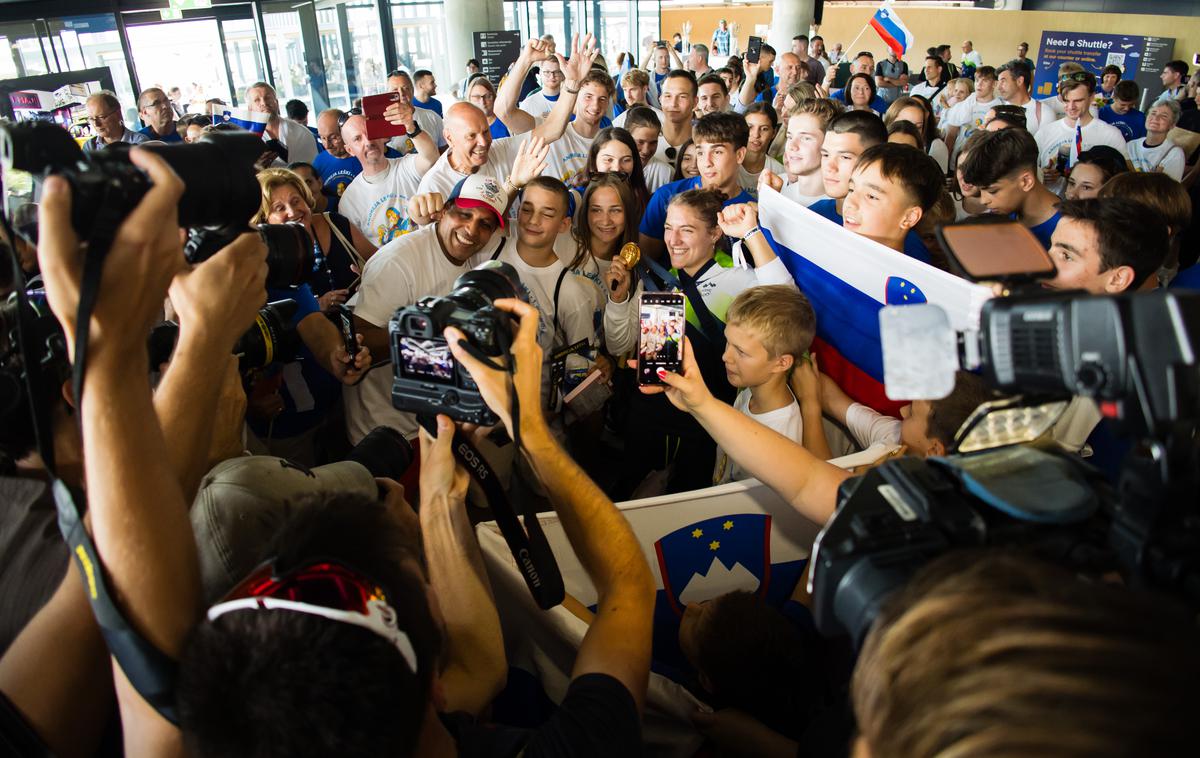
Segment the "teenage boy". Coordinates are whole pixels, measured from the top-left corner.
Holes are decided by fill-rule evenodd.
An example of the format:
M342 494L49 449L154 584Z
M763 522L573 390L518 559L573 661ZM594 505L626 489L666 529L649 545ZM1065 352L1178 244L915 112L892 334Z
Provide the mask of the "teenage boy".
M1100 109L1097 115L1102 121L1115 127L1120 131L1126 142L1140 139L1146 136L1145 115L1137 106L1141 91L1139 85L1131 80L1122 80L1117 83L1114 89L1112 102Z
M647 106L635 106L621 115L625 118L624 128L629 132L635 143L643 168L643 173L647 190L652 193L672 180L674 166L657 153L662 130L661 122L654 109Z
M961 102L957 104L945 115L946 134L945 141L952 156L956 142L961 137L964 141L977 129L983 126L987 112L994 106L1002 102L995 92L997 79L996 70L990 66L981 66L975 72L975 91Z
M786 171L786 185L781 180L778 187L769 175L764 179L786 197L806 206L828 199L823 178L821 150L825 135L831 122L839 113L829 99L812 99L806 101L793 110L786 126L786 138L783 158Z
M1033 99L1031 95L1033 76L1031 67L1025 62L1013 60L997 68L996 90L1004 103L1025 108L1025 128L1032 134L1036 134L1041 125L1057 118L1057 113L1047 104L1042 101Z
M725 331L726 346L722 357L730 386L740 389L733 406L757 422L806 447L819 458L829 458L829 453L822 429L819 397L811 397L807 407L801 406L789 385L789 378L793 372L801 370L815 334L815 314L807 298L796 289L785 285L769 285L749 288L736 297L727 310ZM718 448L713 476L714 485L744 479L750 476Z
M920 252L916 250L913 240L920 242L915 229L923 216L931 210L944 191L944 178L934 160L918 149L903 144L885 143L867 149L859 159L849 182L848 192L843 203L843 227L893 249L929 263L929 253L922 243Z
M673 164L678 149L688 140L693 138L693 122L697 99L698 89L697 80L691 72L678 69L669 73L663 81L659 95L659 106L664 116L662 123L662 133L656 154Z
M1067 290L1080 289L1092 294L1111 294L1153 287L1155 276L1166 257L1169 247L1166 226L1156 212L1141 203L1114 197L1110 198L1064 201L1060 209L1061 218L1053 234L1050 255L1057 268L1057 276L1044 282L1045 288Z
M980 189L980 200L990 213L1010 215L1030 229L1046 249L1050 249L1052 236L1060 218L1058 210L1059 197L1045 188L1037 176L1037 143L1027 131L1020 129L1006 129L998 131L987 132L975 143L961 167L963 177L970 184Z
M829 199L816 202L810 206L811 210L838 224L842 223L843 202L849 190L849 181L859 157L869 148L887 142L887 133L882 121L877 115L863 111L848 111L833 118L825 131L820 149L821 161L821 171L824 193Z
M1036 138L1039 149L1039 163L1043 171L1043 180L1049 190L1057 194L1061 193L1065 178L1059 167L1072 165L1077 158L1079 153L1097 145L1108 145L1119 151L1122 156L1127 156L1126 141L1118 129L1094 117L1090 110L1096 85L1095 75L1084 71L1070 74L1059 82L1058 89L1065 113L1064 118L1045 125L1038 131Z
M565 185L556 179L539 175L523 188L516 221L516 244L505 244L496 259L515 267L527 299L539 312L538 341L542 349L543 365L543 401L546 408L551 407L549 372L554 350L572 345L582 340L590 343L596 333L595 325L601 317L589 284L582 276L571 276L555 251L556 239L570 231L571 219L568 213L570 199Z
M663 239L667 207L672 197L686 191L700 188L721 191L725 197L724 206L753 202L754 198L739 185L739 172L747 147L749 132L745 119L733 113L713 113L700 119L694 128L697 166L700 172L698 176L670 183L656 190L652 196L643 215L639 230L639 241L643 254L660 260L665 250Z
M625 122L631 109L638 106L644 106L650 108L656 115L660 123L663 118L662 111L650 105L648 99L650 84L649 74L645 71L640 69L631 69L622 76L620 85L625 98L625 110L614 119L612 125L618 127L625 127Z

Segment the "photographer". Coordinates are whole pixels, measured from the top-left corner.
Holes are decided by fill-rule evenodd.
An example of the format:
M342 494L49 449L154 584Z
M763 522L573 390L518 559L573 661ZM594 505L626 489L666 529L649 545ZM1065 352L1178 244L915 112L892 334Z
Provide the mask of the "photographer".
M555 443L538 406L541 356L536 340L538 314L529 304L500 299L495 305L521 318L512 352L516 375L484 367L459 348L462 332L445 330L455 356L470 370L486 400L514 434L509 399L510 380L520 403L521 446L554 500L559 518L598 591L597 615L580 645L566 697L550 719L534 732L476 724L476 719L502 685L506 668L498 621L479 550L464 508L468 475L452 458L452 423L440 416L436 439L422 431L420 538L413 532L417 519L399 500L384 509L358 498L342 496L311 504L287 525L266 552L279 582L297 600L286 609L270 609L270 586L258 597L265 609L238 603L239 590L209 611L185 651L180 684L182 727L191 753L198 756L326 754L383 755L454 755L469 747L472 755L593 756L641 752L638 714L647 687L654 591L650 573L631 530L613 505ZM396 622L388 629L363 630L362 614L344 612L339 622L319 617L335 609L311 605L333 600L304 597L305 582L318 580L320 572L334 572L343 585L368 582ZM320 692L327 707L311 709L309 692Z
M199 579L186 499L195 485L188 473L204 467L220 385L205 374L227 359L237 336L248 326L262 301L266 251L257 236L246 235L191 272L185 270L175 214L184 185L160 157L133 150L130 160L147 173L153 186L120 227L105 260L90 331L89 357L80 412L81 441L56 434L56 444L81 445L88 452L82 463L92 535L111 591L133 628L168 656L177 655L199 609ZM0 688L6 697L3 729L33 742L44 741L61 754L93 753L107 714L103 668L104 647L85 597L80 567L71 567L56 593L9 649L0 664ZM39 256L49 303L64 331L67 356L73 355L83 253L69 219L73 200L66 180L51 176L45 181L41 204ZM172 393L160 403L152 402L145 336L173 279L172 290L190 317L190 334L182 335L176 354L178 372L168 372L159 393ZM118 664L115 670L126 752L162 754L178 750L178 735L131 689ZM218 317L193 294L216 288L228 295ZM60 412L59 431L75 422Z

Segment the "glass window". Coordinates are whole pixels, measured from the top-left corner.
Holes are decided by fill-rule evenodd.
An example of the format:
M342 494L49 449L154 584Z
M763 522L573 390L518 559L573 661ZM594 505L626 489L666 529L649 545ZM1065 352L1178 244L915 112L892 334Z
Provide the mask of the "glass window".
M349 108L353 101L365 95L381 92L386 89L386 69L381 38L378 34L378 14L373 1L350 0L333 5L320 7L317 12L318 29L326 72L331 104L336 107ZM349 70L344 56L347 39L352 53ZM339 4L345 6L345 24L342 23L338 8Z
M203 19L127 26L127 32L139 81L143 88L157 86L166 90L178 86L193 105L191 112L203 111L203 103L209 98L218 98L226 102L232 102L224 60L212 52L220 49L220 40L216 20Z
M30 23L0 24L0 44L11 51L11 55L0 55L0 74L7 78L12 78L46 74L58 70L52 58L48 58L39 40L34 24Z
M114 16L110 14L102 14L49 20L48 27L57 47L61 46L63 56L70 70L78 70L107 67L113 79L115 91L122 103L136 105L136 94L132 88Z
M447 58L447 43L443 28L444 20L444 11L441 3L410 3L400 4L392 3L391 10L399 66L411 72L420 69L429 69L444 77L451 73L444 63Z
M594 27L599 30L601 49L611 69L616 71L618 55L622 52L633 51L637 59L640 55L641 46L636 45L633 33L630 10L633 3L623 0L601 0L598 4L600 16ZM635 66L641 61L637 60Z
M250 19L222 20L222 30L225 40L225 52L234 90L230 104L242 104L244 100L244 93L250 85L267 79L263 66L260 47L254 21ZM197 101L193 96L189 105L189 112L204 112L204 99ZM191 94L185 89L183 94L187 97Z
M542 27L540 37L548 34L553 36L557 49L561 52L566 52L569 56L570 40L566 33L566 21L565 14L566 2L541 2L542 14Z
M656 40L660 39L660 2L656 0L638 0L637 5L637 50L646 50Z
M311 104L311 95L304 53L299 13L292 10L284 10L278 5L273 5L271 10L263 9L262 13L268 56L281 109L286 100L299 99Z

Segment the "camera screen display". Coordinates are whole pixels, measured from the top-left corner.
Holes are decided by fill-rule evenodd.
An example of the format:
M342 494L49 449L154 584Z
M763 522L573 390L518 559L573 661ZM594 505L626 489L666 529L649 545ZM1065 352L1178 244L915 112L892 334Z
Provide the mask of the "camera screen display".
M661 384L657 372L660 368L673 372L680 371L682 345L685 326L684 296L679 293L646 293L642 296L640 309L638 371L640 384Z
M409 337L400 337L400 342L403 374L409 378L430 380L438 383L451 385L455 384L455 364L448 343L443 339L433 339Z

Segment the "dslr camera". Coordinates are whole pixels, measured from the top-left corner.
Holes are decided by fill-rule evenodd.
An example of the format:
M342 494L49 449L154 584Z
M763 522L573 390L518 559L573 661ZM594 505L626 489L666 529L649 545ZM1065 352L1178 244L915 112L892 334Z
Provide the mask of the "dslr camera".
M818 627L827 635L847 634L859 646L888 597L930 560L953 549L986 547L1022 551L1096 578L1116 571L1131 588L1166 594L1200 609L1200 461L1194 436L1200 416L1200 293L1161 291L1102 297L1080 292L1047 293L1035 281L1055 271L1049 258L1022 272L994 271L999 250L1031 249L1028 229L1012 224L1002 248L959 248L954 240L982 234L979 228L939 229L946 251L968 278L1003 282L1017 293L984 302L976 330L954 331L939 306L928 304L885 307L880 314L887 392L892 398L937 399L952 391L956 369L976 370L991 387L1017 395L983 404L962 424L945 458L890 460L841 486L838 509L814 545L810 585ZM1043 440L1074 396L1090 399L1116 435L1130 443L1115 488L1106 474ZM896 392L890 378L899 377L904 388ZM973 256L989 270L971 265Z
M458 277L448 295L423 298L414 305L397 310L389 322L390 347L394 371L392 402L395 409L418 414L446 414L454 420L486 426L495 425L500 420L486 405L474 381L466 369L455 361L443 334L445 327L454 326L462 331L473 349L484 356L497 357L508 354L511 342L511 316L493 306L494 301L503 298L527 299L518 274L512 266L499 261L488 261Z
M293 359L300 345L300 336L290 324L298 306L294 299L272 301L260 309L252 326L238 338L233 349L234 356L238 358L240 374L244 377L265 368L273 362L286 363ZM151 370L170 360L178 338L179 325L171 321L163 321L152 329L148 342Z

